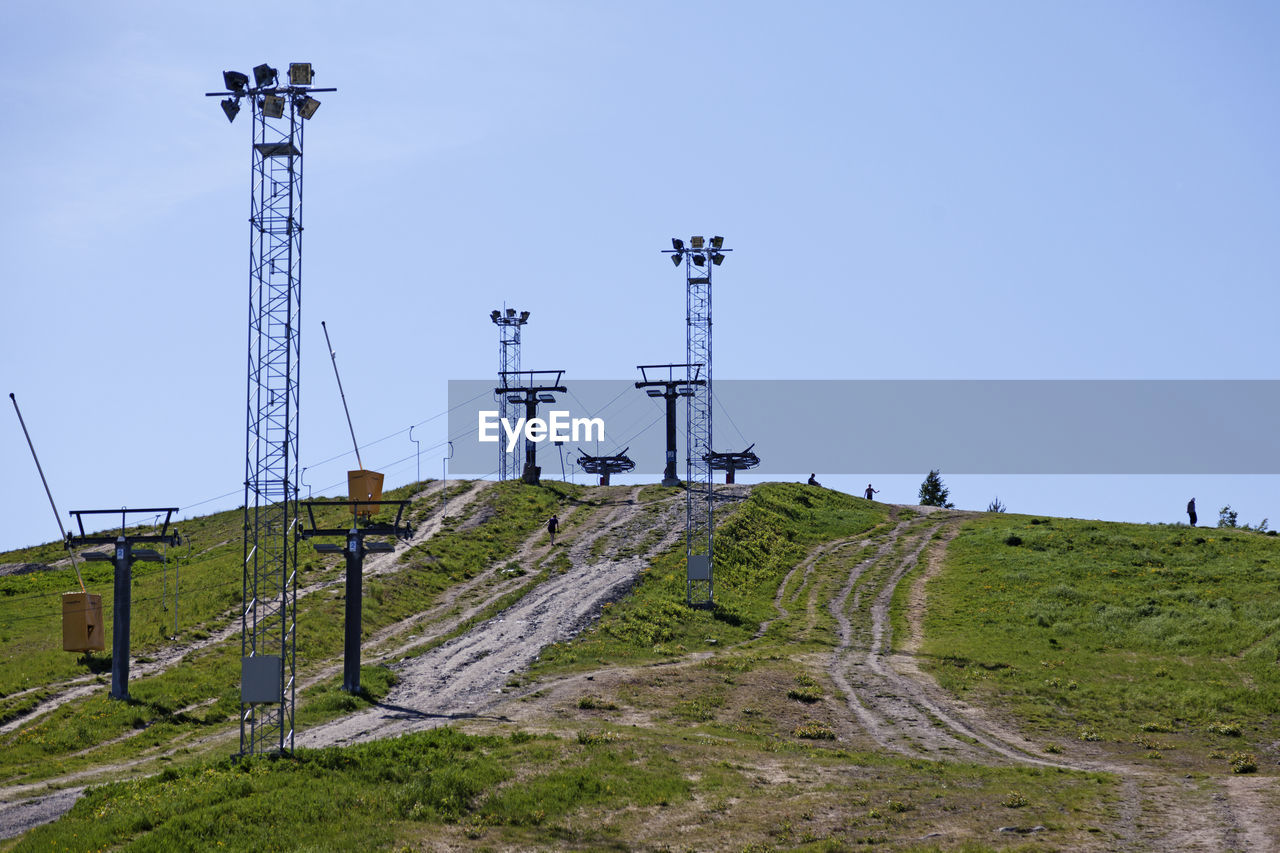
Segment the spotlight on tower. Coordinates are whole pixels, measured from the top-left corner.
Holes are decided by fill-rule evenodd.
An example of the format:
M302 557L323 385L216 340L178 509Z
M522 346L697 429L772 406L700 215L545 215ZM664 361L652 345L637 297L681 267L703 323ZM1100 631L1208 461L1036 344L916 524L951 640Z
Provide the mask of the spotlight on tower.
M718 250L723 247L723 236L714 236L711 241L711 248Z
M248 83L248 76L238 71L224 71L223 74L225 88L237 95L241 95L245 94Z
M314 114L320 105L319 101L310 97L306 97L298 101L298 112L303 119L310 119Z
M284 98L274 95L267 95L262 102L262 113L265 117L272 118L281 118L283 115L285 102Z
M288 73L290 84L296 86L306 86L311 84L314 78L314 72L311 63L290 63Z
M544 403L551 404L556 402L555 397L549 393L541 393L536 397L540 403Z
M228 98L221 101L221 106L228 119L229 122L233 122L240 109L238 99Z
M704 237L700 236L692 236L691 241L692 247L699 250L704 248Z
M677 252L682 252L684 249L684 243L682 239L676 238L672 238L672 243L673 249Z
M711 255L711 258L714 264L717 266L721 265L725 258L725 257L722 253L716 252Z
M670 256L674 265L678 267L681 262L682 262L683 258L682 254L677 253Z
M701 254L694 254L692 257L693 264L700 267L705 265L706 258Z
M491 320L495 323L499 319L501 312L496 309L491 312Z
M506 317L515 317L517 313L515 309L508 308L506 311Z
M275 83L278 79L278 70L265 63L257 66L253 70L256 88L262 88L270 84Z
M530 315L530 311L520 311L520 320L522 323L527 322Z

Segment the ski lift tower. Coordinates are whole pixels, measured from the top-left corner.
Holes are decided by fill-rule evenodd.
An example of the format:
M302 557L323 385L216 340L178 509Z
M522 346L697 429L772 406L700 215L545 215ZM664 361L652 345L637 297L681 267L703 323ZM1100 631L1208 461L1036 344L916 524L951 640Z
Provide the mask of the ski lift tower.
M527 323L531 312L508 308L502 311L496 309L491 312L491 320L499 329L499 380L505 384L507 374L516 375L520 373L521 327ZM523 451L523 439L519 439L515 447L508 453L505 441L498 441L498 476L500 481L518 478L521 474ZM513 408L505 394L496 394L499 407L498 414L500 422L509 422L508 417Z
M297 508L303 146L304 126L321 104L312 94L337 90L312 88L314 73L310 63L290 63L285 81L268 63L253 68L253 79L237 70L222 73L226 91L206 94L222 98L221 107L228 120L233 121L247 98L252 122L248 368L244 527L240 754L283 753L293 750L295 697Z
M686 274L687 369L686 385L694 392L686 398L687 438L688 443L686 509L687 604L696 607L711 607L714 602L713 569L713 490L712 469L707 459L712 452L712 350L711 290L712 270L725 260L722 236L714 236L708 241L702 236L692 236L688 248L680 238L672 238L672 250L666 250L676 267L684 263ZM696 384L698 367L704 384Z

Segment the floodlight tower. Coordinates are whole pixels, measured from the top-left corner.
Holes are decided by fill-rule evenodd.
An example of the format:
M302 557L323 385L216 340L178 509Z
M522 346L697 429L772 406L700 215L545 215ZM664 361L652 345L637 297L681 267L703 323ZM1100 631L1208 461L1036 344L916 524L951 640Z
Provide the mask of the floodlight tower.
M670 255L677 268L683 260L686 270L687 374L686 383L693 393L686 397L687 439L688 443L686 509L687 604L697 607L710 607L714 602L713 569L713 490L712 471L708 459L712 451L712 351L711 288L712 270L725 260L722 236L714 236L707 242L703 236L692 236L688 248L680 238L672 238L672 250L662 250ZM694 366L701 366L701 378L706 384L694 384L698 377Z
M499 329L499 380L505 384L504 376L508 374L517 375L520 371L521 329L528 321L531 312L508 308L502 311L496 309L491 312L491 320ZM508 453L505 441L498 441L498 474L500 482L520 476L523 439L519 439L515 447ZM510 411L508 395L498 393L499 414L500 422L506 422Z
M253 82L242 72L227 71L222 74L227 91L206 94L224 98L220 105L229 122L234 120L247 97L252 115L248 369L244 523L241 699L241 754L292 751L294 736L298 447L303 145L304 120L309 120L321 104L311 94L337 90L312 88L314 73L310 63L291 63L283 83L276 69L265 63L253 68Z

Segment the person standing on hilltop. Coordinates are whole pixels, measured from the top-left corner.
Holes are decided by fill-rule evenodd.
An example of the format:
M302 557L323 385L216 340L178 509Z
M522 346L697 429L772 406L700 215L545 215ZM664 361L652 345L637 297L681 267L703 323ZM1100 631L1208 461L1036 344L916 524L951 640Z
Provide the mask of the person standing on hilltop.
M865 499L869 500L873 499L874 494L878 493L879 490L874 489L869 482L864 492Z
M1197 518L1195 506L1195 500L1194 497L1187 503L1186 511L1189 517L1189 524L1191 527L1195 527L1197 523Z

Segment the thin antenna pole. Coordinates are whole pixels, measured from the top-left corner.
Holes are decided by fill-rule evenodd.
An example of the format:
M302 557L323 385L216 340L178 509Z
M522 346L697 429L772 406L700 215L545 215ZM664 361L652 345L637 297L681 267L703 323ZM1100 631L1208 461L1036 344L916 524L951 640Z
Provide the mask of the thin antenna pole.
M82 592L87 592L80 573L72 550L53 498L28 431L13 393L9 393L10 397L18 417L44 487L61 534L63 542L71 559L72 565Z
M332 348L327 331L327 327L322 320L322 326L333 365L342 402L348 423L359 468L364 470L354 432L350 416L340 378L336 361L336 354Z

